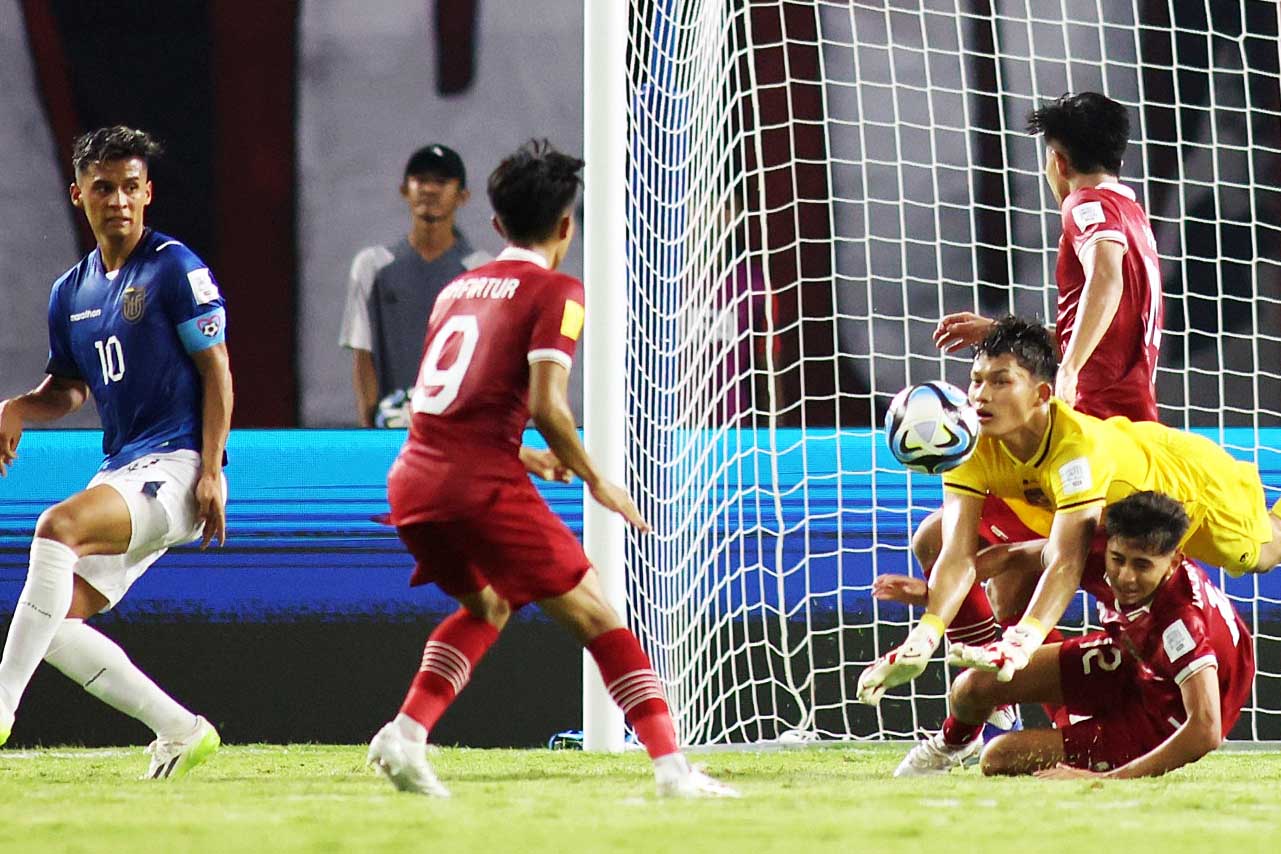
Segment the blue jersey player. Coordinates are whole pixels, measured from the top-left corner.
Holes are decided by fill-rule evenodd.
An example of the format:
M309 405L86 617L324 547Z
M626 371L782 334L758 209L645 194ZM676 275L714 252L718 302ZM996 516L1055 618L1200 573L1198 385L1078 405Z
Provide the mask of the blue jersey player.
M142 573L172 545L203 538L202 547L225 540L225 483L222 470L232 404L232 385L225 343L225 314L218 286L205 264L181 242L144 227L144 213L153 196L147 162L160 148L145 132L117 126L85 134L74 143L71 202L84 212L98 247L54 283L49 306L50 354L45 378L35 390L0 403L0 475L15 461L24 421L48 422L76 410L92 392L102 423L105 461L84 490L42 512L36 525L28 570L0 660L0 745L8 739L20 700L38 663L44 659L103 701L154 729L149 778L180 778L214 752L221 741L211 723L180 705L140 671L114 642L85 623L86 619L115 605Z

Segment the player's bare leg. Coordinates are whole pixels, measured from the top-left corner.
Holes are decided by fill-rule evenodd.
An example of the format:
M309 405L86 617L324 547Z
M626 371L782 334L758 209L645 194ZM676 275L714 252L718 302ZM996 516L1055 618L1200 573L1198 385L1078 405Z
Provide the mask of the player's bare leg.
M1058 657L1059 643L1039 648L1024 669L1017 672L1011 682L999 682L994 673L968 669L957 678L949 698L951 713L940 731L918 743L908 754L895 772L895 776L916 776L945 773L959 766L983 749L983 726L996 708L1023 702L1063 702ZM1013 732L997 736L990 744L996 745L1023 733Z
M1055 766L1066 761L1062 732L1057 729L1046 728L1026 730L1004 735L995 740L983 751L980 761L980 767L983 775L1024 775Z
M426 644L420 668L396 717L381 728L371 741L367 760L399 790L438 797L449 797L450 793L439 781L426 756L427 739L430 730L466 685L475 666L496 640L511 615L511 605L491 587L487 586L479 591L455 596L462 607L433 630Z
M595 659L610 695L619 706L653 761L659 795L671 797L738 797L737 791L714 780L690 765L679 749L669 709L660 683L639 643L605 598L596 572L590 568L581 582L567 594L538 602L539 607L573 634Z
M45 656L72 603L74 566L80 557L98 554L120 554L128 548L132 527L128 507L118 492L108 486L99 486L80 492L44 511L38 520L31 548L27 578L19 597L0 662L0 745L8 738L14 715L34 671Z
M58 577L45 573L46 565L33 559L28 585L33 572L45 584L45 590L20 600L20 613L38 609L41 592L48 593L53 584L70 586L69 595L58 589L56 603L51 594L45 613L60 615L38 626L39 632L31 631L31 612L21 626L17 613L6 644L5 665L0 665L0 684L7 695L15 690L1 680L26 676L15 691L19 700L34 669L30 658L37 654L105 703L151 727L157 737L151 746L152 762L147 777L180 777L208 757L221 743L211 724L178 704L137 668L118 645L83 622L106 608L109 600L74 572L75 561L84 556L121 554L128 549L133 526L126 502L113 487L103 485L86 490L47 510L38 520L32 558L48 553L70 560L69 566L59 567ZM58 609L64 595L68 605ZM19 672L19 665L31 669Z
M979 554L982 576L989 578L987 590L998 624L1009 624L1018 620L1023 613L1035 590L1042 571L1041 554L1045 541L1035 541L1028 543L1006 544L993 545Z

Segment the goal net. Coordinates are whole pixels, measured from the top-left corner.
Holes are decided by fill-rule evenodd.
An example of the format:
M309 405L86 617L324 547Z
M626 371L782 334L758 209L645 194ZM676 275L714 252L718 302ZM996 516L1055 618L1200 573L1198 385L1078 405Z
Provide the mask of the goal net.
M922 678L873 709L854 702L856 676L874 657L902 639L917 614L870 598L878 573L921 574L907 553L911 531L941 500L938 478L907 476L884 449L879 424L889 397L910 382L941 378L964 386L968 356L942 357L929 337L941 314L962 310L1054 316L1059 212L1044 183L1042 144L1024 131L1028 110L1067 91L1098 90L1129 106L1133 129L1122 177L1149 210L1162 261L1167 314L1158 389L1164 423L1201 429L1262 469L1273 502L1281 485L1281 108L1276 3L1140 0L628 0L627 96L626 331L626 408L614 429L627 431L627 480L656 533L626 541L629 618L666 682L680 735L691 744L775 739L901 737L941 722L949 677L939 658ZM1235 738L1281 738L1281 578L1278 574L1225 584L1255 637L1260 675ZM1065 619L1077 629L1095 613L1083 595Z

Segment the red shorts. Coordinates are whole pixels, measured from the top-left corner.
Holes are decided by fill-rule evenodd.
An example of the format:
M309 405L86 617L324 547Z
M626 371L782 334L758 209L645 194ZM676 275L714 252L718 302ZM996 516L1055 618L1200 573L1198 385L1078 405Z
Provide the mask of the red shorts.
M1131 660L1123 655L1104 631L1065 640L1059 650L1060 678L1065 707L1070 715L1091 717L1061 728L1067 764L1079 768L1102 771L1121 766L1157 747L1174 731L1174 725L1149 717Z
M579 542L559 517L552 512L531 482L526 479L497 486L489 503L461 518L418 522L396 527L399 535L416 561L410 586L434 583L454 598L492 586L515 610L529 603L563 595L578 585L591 566Z
M1043 539L1042 535L1029 528L1003 499L990 494L985 498L980 517L979 533L983 539L992 544L1026 542L1038 539Z

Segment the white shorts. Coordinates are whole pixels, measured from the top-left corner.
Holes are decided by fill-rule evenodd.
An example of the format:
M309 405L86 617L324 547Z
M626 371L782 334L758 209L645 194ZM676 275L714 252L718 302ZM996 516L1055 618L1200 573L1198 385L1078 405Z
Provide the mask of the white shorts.
M100 472L89 482L86 489L102 485L110 486L120 494L128 507L132 529L128 550L121 554L88 556L77 561L75 572L108 600L107 610L115 606L135 582L170 546L190 542L201 537L204 523L199 519L195 490L200 471L200 455L193 450L180 450L166 453L145 455L118 469ZM226 495L226 482L224 476L223 487Z

